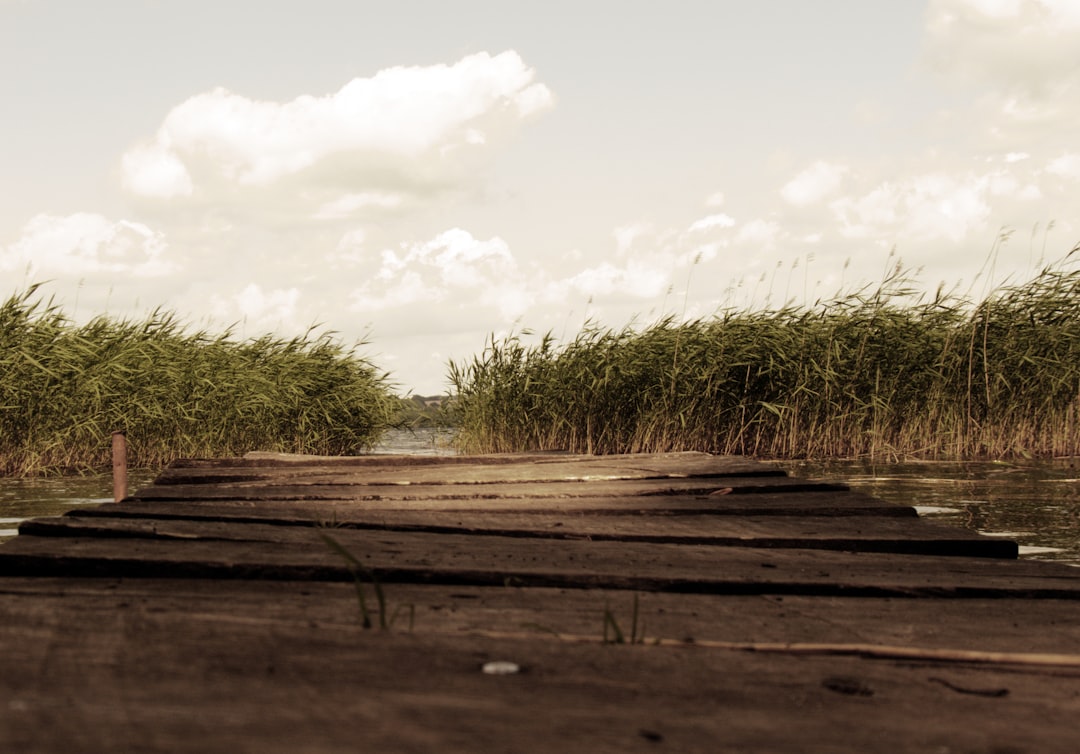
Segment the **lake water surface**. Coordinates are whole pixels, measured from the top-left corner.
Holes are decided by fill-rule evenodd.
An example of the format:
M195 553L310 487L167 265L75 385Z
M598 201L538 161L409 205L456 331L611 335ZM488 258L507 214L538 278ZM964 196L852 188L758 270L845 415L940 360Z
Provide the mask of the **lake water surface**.
M914 506L921 516L933 521L967 528L988 536L999 536L1015 540L1020 546L1021 557L1054 560L1080 565L1080 458L1033 462L925 462L879 463L846 460L778 462L779 466L794 476L810 479L826 479L846 482L853 488L892 502Z
M1057 560L1080 566L1080 458L1037 462L930 462L880 463L846 460L776 462L779 467L800 478L843 481L860 490L889 501L915 506L921 515L933 521L967 528L986 535L1012 538L1021 545L1021 557ZM76 477L21 479L0 478L0 541L16 536L18 523L27 518L58 515L75 507L111 502L112 484L108 474ZM391 432L376 452L431 455L453 453L446 447L446 433L416 432ZM129 486L132 490L151 484L157 470L143 470L129 473Z
M113 493L111 474L89 474L91 475L36 478L0 478L0 542L16 536L18 524L28 518L56 516L77 507L111 502ZM421 455L454 454L448 446L449 436L445 431L394 431L387 433L383 443L373 452ZM151 484L158 473L158 469L142 470L129 470L129 490L133 491Z

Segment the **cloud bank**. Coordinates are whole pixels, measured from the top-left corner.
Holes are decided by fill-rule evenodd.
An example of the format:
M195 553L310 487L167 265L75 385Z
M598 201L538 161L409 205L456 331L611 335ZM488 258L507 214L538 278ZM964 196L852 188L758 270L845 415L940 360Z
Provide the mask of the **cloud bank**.
M220 88L194 96L172 109L152 137L126 151L121 160L121 179L125 190L138 197L161 200L186 198L222 201L290 181L307 191L296 191L295 198L316 200L315 219L341 218L367 206L397 206L403 199L390 189L419 188L413 184L440 180L453 173L462 155L503 138L525 119L552 106L553 95L513 50L493 56L485 52L468 56L453 64L387 68L368 78L355 78L329 96L304 95L287 102L260 101Z
M5 248L0 248L0 271L11 273L23 272L29 280L53 277L96 277L104 279L122 276L145 278L163 277L177 271L180 266L169 257L167 243L163 234L141 223L123 220L112 221L98 214L85 212L64 216L38 214L27 223L19 240Z

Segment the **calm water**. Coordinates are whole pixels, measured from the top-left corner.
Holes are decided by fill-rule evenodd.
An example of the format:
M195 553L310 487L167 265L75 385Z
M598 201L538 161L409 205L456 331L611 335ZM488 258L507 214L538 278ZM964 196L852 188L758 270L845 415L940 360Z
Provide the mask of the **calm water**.
M912 462L896 464L876 464L865 461L784 462L777 464L796 477L845 481L852 487L889 501L915 506L921 515L933 521L967 528L986 535L1006 537L1019 542L1021 557L1057 560L1080 566L1080 458L1039 462Z
M113 493L111 474L51 478L33 478L21 479L0 477L0 542L16 536L18 523L27 518L55 516L77 507L111 502ZM375 453L400 453L420 455L452 454L447 446L448 436L445 432L428 431L419 432L399 431L390 432ZM150 485L157 474L157 470L131 470L129 474L129 491Z
M941 523L965 527L987 535L1014 538L1021 546L1021 557L1058 560L1080 565L1080 458L1049 462L1023 463L966 462L917 462L894 464L875 464L864 461L778 462L779 467L801 478L838 480L883 499L916 507L922 516ZM0 541L16 535L18 523L25 518L58 515L77 506L98 504L112 500L111 477L104 475L50 479L0 479ZM446 446L446 434L392 432L376 452L432 455L453 453ZM156 471L131 472L128 486L133 490L151 483Z

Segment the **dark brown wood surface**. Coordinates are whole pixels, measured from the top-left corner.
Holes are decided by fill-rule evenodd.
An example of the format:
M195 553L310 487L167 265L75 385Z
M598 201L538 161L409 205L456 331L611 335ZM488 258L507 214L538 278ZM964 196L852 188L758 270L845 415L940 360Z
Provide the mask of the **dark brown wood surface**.
M254 511L249 501L223 501L178 509L174 504L155 502L124 503L74 511L63 518L24 523L23 532L44 536L65 536L68 529L73 535L96 526L104 537L111 528L120 537L139 531L165 532L163 521L188 522L185 536L202 533L214 537L211 527L199 528L197 521L211 524L264 524L293 527L321 527L430 533L453 533L530 538L769 547L784 547L996 557L1016 557L1016 544L1009 540L975 536L955 527L913 522L905 517L793 515L752 515L761 512L751 506L740 516L730 511L672 507L627 509L614 516L613 510L471 510L372 508L365 504L337 503L328 508L279 503L260 505Z
M129 500L24 523L17 538L0 547L0 751L352 752L357 751L856 751L1073 752L1080 701L1080 569L1016 559L1016 544L922 521L910 507L890 505L837 484L791 480L766 463L697 454L591 457L542 454L528 456L319 458L257 454L241 459L181 460ZM521 672L499 676L481 672L485 662L515 662ZM379 595L392 626L378 629ZM359 592L375 628L362 628Z

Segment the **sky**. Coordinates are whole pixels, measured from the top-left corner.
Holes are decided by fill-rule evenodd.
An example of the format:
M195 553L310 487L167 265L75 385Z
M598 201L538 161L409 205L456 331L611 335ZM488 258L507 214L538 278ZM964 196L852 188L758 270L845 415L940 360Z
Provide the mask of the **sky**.
M141 318L160 306L196 327L248 336L329 331L387 372L398 393L446 393L449 361L468 363L494 334L549 331L565 343L588 322L617 329L669 316L699 318L727 310L807 304L876 283L899 264L928 292L940 286L977 297L1001 282L1021 282L1080 242L1080 3L1075 0L671 0L547 0L540 2L493 0L0 0L0 298L38 284L77 323L99 315Z

